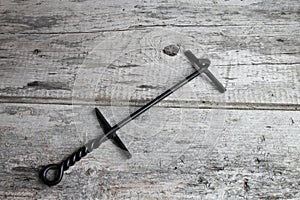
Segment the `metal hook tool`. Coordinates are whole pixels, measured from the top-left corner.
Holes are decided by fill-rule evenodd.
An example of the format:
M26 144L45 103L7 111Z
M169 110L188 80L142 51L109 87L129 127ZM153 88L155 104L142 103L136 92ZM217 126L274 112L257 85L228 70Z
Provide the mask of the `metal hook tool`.
M120 139L116 135L116 131L143 113L162 100L167 97L175 91L189 82L198 76L202 73L206 73L211 80L215 83L221 93L225 91L225 88L223 86L207 69L210 64L210 60L206 59L197 59L196 57L191 51L187 50L184 53L187 58L196 69L194 72L154 99L134 112L124 119L112 127L109 124L99 110L96 107L95 109L97 117L104 130L105 134L94 139L90 141L60 163L58 164L52 164L45 166L42 170L40 175L42 180L46 185L51 186L58 184L62 179L65 170L67 170L77 162L83 157L90 153L95 149L99 147L102 143L109 139L113 139L121 148L128 152L128 150ZM54 179L50 179L47 176L48 172L52 170L56 172Z

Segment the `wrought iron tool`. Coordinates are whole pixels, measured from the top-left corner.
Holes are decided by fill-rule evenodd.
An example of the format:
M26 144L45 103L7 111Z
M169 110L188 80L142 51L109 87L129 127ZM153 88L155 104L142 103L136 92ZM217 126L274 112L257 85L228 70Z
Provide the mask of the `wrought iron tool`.
M105 134L102 135L88 142L60 163L58 164L50 164L44 167L41 171L41 179L46 185L51 186L58 184L62 179L64 171L68 170L70 166L72 166L77 162L83 157L90 153L95 149L99 147L102 143L109 139L113 139L114 142L118 144L121 148L128 152L128 150L122 142L116 135L116 131L143 113L162 100L167 97L175 91L189 82L198 76L202 73L206 73L206 74L217 87L220 92L225 92L224 86L214 77L212 73L207 70L210 64L210 60L206 59L197 59L195 55L191 51L187 50L184 54L192 65L197 69L194 72L183 79L169 89L164 92L148 103L140 108L118 123L112 127L108 123L103 116L100 111L96 108L95 109L97 117L104 130ZM50 179L47 175L51 170L56 172L54 178Z

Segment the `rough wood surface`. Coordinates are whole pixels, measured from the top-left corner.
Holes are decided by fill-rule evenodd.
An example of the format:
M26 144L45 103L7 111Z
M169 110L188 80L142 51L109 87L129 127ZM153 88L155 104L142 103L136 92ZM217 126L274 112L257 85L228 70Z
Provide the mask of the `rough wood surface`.
M107 48L114 49L118 47L128 51L126 44L123 40L131 41L134 48L139 49L157 42L157 35L152 36L150 31L158 26L146 25L164 23L163 30L175 31L196 39L198 43L211 58L220 75L221 81L225 83L228 91L223 99L215 98L210 87L205 91L201 91L201 98L197 105L204 107L216 107L220 105L224 107L238 108L297 109L299 102L299 65L300 61L299 50L299 24L298 3L282 1L280 5L270 7L268 3L258 2L246 3L248 9L239 4L227 2L229 5L220 5L216 2L211 4L207 2L200 3L172 2L157 4L152 2L134 5L133 2L116 3L106 2L72 2L64 3L55 9L51 8L56 4L48 4L34 5L37 9L32 12L29 1L20 5L20 12L16 12L14 3L6 3L2 12L6 13L2 18L1 53L1 65L6 66L3 70L0 92L2 102L16 102L65 103L70 104L72 97L72 89L79 69L83 63L96 58L88 55L97 48L97 55L106 53ZM145 92L139 92L135 99L129 99L119 94L115 94L114 98L136 103L145 96ZM128 88L137 87L145 83L131 81L132 77L124 80L127 84L122 83L122 87ZM105 105L112 97L106 95L107 91L102 89L99 93L101 100L100 104ZM152 99L161 87L153 87L147 96ZM186 90L188 94L183 97L182 102L194 100L190 91ZM99 44L112 38L110 45L99 49ZM104 67L111 63L106 60L98 63L98 67ZM119 53L110 52L111 58L120 57ZM46 20L46 18L55 18L59 16L64 20ZM146 76L145 82L153 80L153 76ZM112 30L107 30L100 25L114 27ZM124 26L128 26L124 31L117 31ZM102 4L99 10L93 5ZM103 22L103 15L110 19ZM131 19L140 19L137 21L127 20L127 17ZM120 25L120 19L120 15L124 16ZM98 30L94 31L90 24ZM157 59L149 55L151 60ZM187 102L187 106L194 106ZM114 70L118 73L119 67ZM16 26L23 27L19 30ZM47 12L43 10L52 10Z
M72 0L68 1L22 0L2 0L0 7L0 199L300 199L300 181L300 112L300 4L298 0L280 0L275 2L258 0L194 1L179 0L165 1L122 1ZM102 133L93 113L94 106L99 106L111 123L117 122L193 70L182 56L182 51L174 57L167 56L161 50L170 43L193 50L199 57L209 57L213 64L211 69L225 85L227 89L226 94L219 94L204 76L196 79L120 131L120 135L133 153L133 158L127 161L109 141L67 172L60 185L50 188L39 182L38 172L42 165L60 161L79 146Z
M300 113L292 111L254 111L236 110L218 111L225 115L219 118L209 109L163 108L155 108L121 130L119 134L129 147L134 156L129 160L122 158L122 154L109 142L105 143L97 150L90 154L67 172L60 185L50 188L40 183L37 175L41 165L59 161L78 147L88 139L94 137L102 132L89 106L45 105L11 104L2 104L0 110L1 146L1 183L0 196L8 198L38 198L55 199L60 198L118 199L122 198L137 199L193 199L198 198L209 199L213 198L220 199L268 199L299 198L300 182L299 154L300 150ZM111 123L114 118L111 114L113 108L120 115L127 114L123 107L100 107ZM74 115L83 115L84 122L74 121ZM218 119L220 124L211 122L212 117Z
M74 35L64 37L39 35L35 36L6 36L2 47L5 51L0 63L6 67L2 68L1 94L0 101L5 102L42 102L71 103L71 99L77 97L72 95L72 89L75 83L77 75L81 73L83 63L95 62L92 67L99 67L97 73L107 72L103 75L99 74L99 78L105 75L109 78L107 73L119 75L121 70L131 72L131 76L123 77L121 84L125 93L139 91L134 99L130 99L120 93L109 96L112 88L106 86L111 84L111 80L102 80L98 99L103 104L112 98L136 103L145 96L152 98L163 90L163 81L161 77L165 76L172 81L176 81L178 77L167 73L171 69L171 65L161 66L151 71L148 66L140 66L139 71L146 74L135 74L141 78L137 80L132 71L136 70L135 66L137 62L123 56L122 62L127 62L120 66L111 67L107 69L113 60L103 62L101 58L106 55L105 59L118 57L129 51L125 44L116 39L126 36L124 40L134 39L130 42L136 50L149 45L145 41L151 34L152 29L147 31L138 31L122 33L113 33L105 34L94 41L94 45L90 44L94 34L86 36ZM237 39L247 44L249 50L236 47L236 51L225 49L221 43L218 47L216 40L202 49L212 58L215 71L219 73L220 80L224 83L227 89L226 97L218 98L217 93L206 83L198 79L194 85L194 92L185 89L187 94L182 97L183 102L201 100L195 103L204 106L216 106L225 102L227 107L242 108L262 108L266 107L286 109L297 109L299 101L299 59L299 52L294 52L295 45L291 43L284 46L276 46L268 55L265 51L260 52L253 46L252 38L243 41L241 37ZM101 47L99 40L109 41L114 38L110 45L116 45L107 50L105 45ZM92 47L79 47L83 44L75 41L83 40ZM152 82L153 87L142 90L141 86L150 84L147 82ZM122 51L111 52L107 57L107 51L119 47ZM189 28L190 34L197 35L197 29ZM160 73L160 77L147 76L146 72L151 74ZM233 43L229 38L223 38L223 43ZM148 55L151 61L157 60L154 55ZM290 54L285 54L285 48L289 48ZM186 69L191 68L187 65L179 67ZM22 45L21 50L14 45ZM42 52L34 53L37 48ZM14 52L12 48L19 49ZM197 44L202 44L200 39ZM89 73L94 73L93 68ZM176 100L171 97L170 101ZM177 67L175 71L180 72ZM75 47L71 44L75 42ZM71 46L66 47L67 43ZM206 104L201 103L205 100ZM206 38L210 38L208 34Z
M133 29L134 30L145 27L165 26L192 27L242 27L246 26L250 29L256 30L260 29L269 30L271 34L277 34L272 31L275 26L292 27L299 26L299 2L296 0L288 0L290 1L279 0L275 2L267 2L260 0L251 0L242 2L237 0L225 1L198 1L178 0L166 1L154 0L148 1L126 0L121 2L117 0L110 1L110 0L99 1L95 0L79 1L68 1L62 2L58 0L54 0L50 3L46 1L29 0L27 1L18 1L4 0L2 2L1 13L3 14L1 18L1 32L10 33L34 33L41 34L50 33L55 34L78 33L83 33L113 31Z

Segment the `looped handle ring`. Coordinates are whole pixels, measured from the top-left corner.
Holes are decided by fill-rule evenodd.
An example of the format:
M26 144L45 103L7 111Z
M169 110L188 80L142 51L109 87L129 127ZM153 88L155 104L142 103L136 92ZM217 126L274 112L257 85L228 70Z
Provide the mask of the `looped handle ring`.
M46 185L50 186L57 185L62 179L64 172L63 165L61 164L50 164L46 166L42 169L42 170L40 175L42 180ZM47 176L47 175L50 170L51 170L55 171L55 175L53 180L52 178L51 181Z

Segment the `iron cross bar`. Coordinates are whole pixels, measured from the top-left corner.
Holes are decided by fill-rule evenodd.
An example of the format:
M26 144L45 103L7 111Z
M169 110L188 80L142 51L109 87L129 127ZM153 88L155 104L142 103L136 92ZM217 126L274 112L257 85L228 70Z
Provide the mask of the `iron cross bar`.
M202 60L197 59L197 57L189 50L188 50L184 52L185 55L196 70L201 70L202 67L200 61ZM223 93L226 91L225 87L219 81L208 69L209 68L204 68L204 71L203 71L208 77L215 85L220 92Z
M216 82L217 79L207 70L210 64L210 60L206 59L197 59L196 57L191 51L187 50L184 53L187 58L196 69L195 71L184 79L179 82L151 101L131 114L127 117L112 127L111 128L107 121L105 134L102 135L90 141L76 151L60 163L58 164L50 164L44 167L41 171L40 175L42 180L46 185L51 186L58 184L62 179L64 171L68 170L70 166L72 166L77 162L83 157L90 153L95 149L99 147L101 143L102 143L109 139L112 139L120 146L123 144L120 139L116 134L116 131L143 113L162 100L184 85L186 84L202 73L205 72L208 76L216 85L221 92L225 92L225 89L219 81ZM105 118L96 107L96 114L98 118L99 122L103 124ZM47 176L49 171L55 171L55 175L53 179ZM221 87L224 88L221 91ZM115 137L111 137L112 134ZM113 138L118 138L114 140Z

